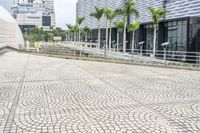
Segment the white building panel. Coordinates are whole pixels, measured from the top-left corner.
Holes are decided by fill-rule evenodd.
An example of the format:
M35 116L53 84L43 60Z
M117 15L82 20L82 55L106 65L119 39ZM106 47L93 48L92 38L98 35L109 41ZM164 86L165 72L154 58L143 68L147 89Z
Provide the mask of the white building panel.
M24 41L23 36L20 29L19 29L18 25L15 20L9 13L9 12L5 10L6 9L1 6L0 7L0 47L4 46L8 46L19 49L20 48L24 48Z

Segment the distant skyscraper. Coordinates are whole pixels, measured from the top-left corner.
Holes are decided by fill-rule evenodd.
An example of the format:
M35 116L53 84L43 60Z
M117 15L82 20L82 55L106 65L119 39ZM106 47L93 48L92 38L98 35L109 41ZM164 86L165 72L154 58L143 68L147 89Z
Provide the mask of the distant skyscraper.
M54 10L54 0L45 0L45 2L46 6Z
M55 19L54 4L54 0L21 0L17 5L12 8L12 11L13 15L16 19L22 31L25 31L26 29L33 28L37 28L35 27L46 29L48 30L56 25Z
M10 14L11 12L11 8L13 5L15 1L13 0L0 0L0 5L4 7Z

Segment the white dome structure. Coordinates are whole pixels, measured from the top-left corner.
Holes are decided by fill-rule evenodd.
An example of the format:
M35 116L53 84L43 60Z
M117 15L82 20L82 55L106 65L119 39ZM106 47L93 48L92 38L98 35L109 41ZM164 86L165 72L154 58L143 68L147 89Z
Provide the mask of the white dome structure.
M24 46L24 41L22 33L17 23L14 18L10 15L8 11L0 5L0 48L6 46L8 46L16 49L20 49L24 48L25 44Z

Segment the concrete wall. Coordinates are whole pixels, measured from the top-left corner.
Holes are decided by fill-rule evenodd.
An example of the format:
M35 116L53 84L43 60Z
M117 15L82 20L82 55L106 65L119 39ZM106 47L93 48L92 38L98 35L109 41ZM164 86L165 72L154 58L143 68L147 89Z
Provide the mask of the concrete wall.
M0 7L0 47L4 46L8 46L19 49L20 48L24 48L24 41L23 36L18 26L18 25L12 16L1 6Z

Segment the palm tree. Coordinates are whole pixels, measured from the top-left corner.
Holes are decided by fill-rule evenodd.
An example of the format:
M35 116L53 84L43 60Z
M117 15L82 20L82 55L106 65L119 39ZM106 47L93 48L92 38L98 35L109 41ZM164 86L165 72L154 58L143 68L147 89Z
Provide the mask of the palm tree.
M86 27L83 28L83 29L85 33L85 42L89 41L87 40L88 36L88 34L89 32L90 34L91 30L90 28L86 26Z
M126 34L127 20L129 16L133 14L134 15L136 16L134 17L138 17L139 15L138 9L137 11L135 4L136 6L136 4L135 0L124 0L124 4L122 9L118 9L118 11L122 16L123 14L124 20L124 26L123 41L123 52L126 52Z
M80 38L81 41L84 36L85 38L86 33L82 27L80 30L80 36L81 40Z
M85 19L85 17L78 17L77 19L77 23L78 27L79 37L78 41L80 42L80 29L81 31L80 26Z
M110 22L110 26L109 39L109 51L111 51L111 42L112 38L111 40L112 34L112 22L113 20L118 14L119 13L118 10L114 10L113 12L113 10L109 8L105 8L104 11L104 12L108 21L108 18ZM107 38L107 33L106 36Z
M132 49L131 47L132 54L133 54L135 43L135 32L138 28L139 30L140 24L140 22L138 21L134 21L136 22L131 23L128 28L129 32L132 32Z
M95 11L94 11L89 15L95 17L98 21L98 48L100 48L100 33L101 35L100 28L100 20L103 15L104 11L104 9L103 8L99 8L95 7Z
M74 40L77 41L78 41L77 35L79 31L79 27L78 29L79 26L78 25L74 25L73 28L75 34L74 35Z
M119 33L122 28L123 30L124 25L124 21L117 21L116 23L115 21L115 25L117 30L117 53L119 50Z
M156 34L158 29L159 23L163 17L164 17L167 12L167 10L163 8L149 8L149 11L152 17L154 30L153 46L153 56L155 59L156 51L156 38L157 40Z
M72 37L74 33L73 26L70 24L66 24L66 25L68 29L69 34L70 38L69 36L70 40L71 41L72 41Z
M104 7L104 14L106 17L106 45L105 43L106 46L105 47L109 46L107 45L108 41L108 12L110 8L106 7Z

